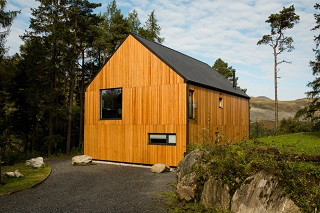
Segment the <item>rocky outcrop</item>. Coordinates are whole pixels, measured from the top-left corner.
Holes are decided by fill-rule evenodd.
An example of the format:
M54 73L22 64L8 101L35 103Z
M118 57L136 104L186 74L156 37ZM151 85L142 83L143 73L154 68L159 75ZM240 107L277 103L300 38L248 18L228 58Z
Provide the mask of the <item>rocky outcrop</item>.
M33 168L43 168L45 166L44 161L42 157L36 157L38 158L33 158L29 160L26 160L26 161L25 165L28 166L32 167Z
M154 164L151 168L151 172L156 173L161 173L170 171L170 167L163 164Z
M211 176L208 181L204 184L204 186L201 197L201 202L205 207L209 208L213 208L221 210L226 213L230 208L230 200L231 200L229 187L225 184L224 184L219 180L213 176Z
M278 187L278 183L277 179L273 176L263 171L247 178L241 186L235 193L232 199L231 211L237 213L254 213L258 212L279 213L295 213L300 212L299 208L294 204L292 200L282 195Z
M76 166L80 166L91 165L92 163L92 157L85 155L77 155L79 156L74 156L72 159L72 165Z
M196 149L191 152L180 161L177 167L177 177L178 181L181 180L182 176L183 178L187 172L197 161L201 160L203 153L203 152L198 149Z
M197 189L198 189L200 185L197 180L197 174L194 172L191 173L186 175L178 182L176 190L176 193L179 198L180 199L189 201L195 199L197 194Z
M176 193L179 199L189 201L200 201L205 207L214 209L222 212L243 213L297 213L302 211L295 205L293 201L283 195L280 191L278 181L276 177L264 171L262 171L246 179L240 186L232 196L228 186L224 184L213 175L209 175L210 173L208 164L204 163L205 161L201 159L203 152L196 150L186 156L178 165L177 177L178 181L176 189ZM198 178L203 172L204 177L211 177L202 185ZM198 164L193 167L196 162ZM191 170L194 168L198 168L195 170ZM200 172L201 174L196 174Z

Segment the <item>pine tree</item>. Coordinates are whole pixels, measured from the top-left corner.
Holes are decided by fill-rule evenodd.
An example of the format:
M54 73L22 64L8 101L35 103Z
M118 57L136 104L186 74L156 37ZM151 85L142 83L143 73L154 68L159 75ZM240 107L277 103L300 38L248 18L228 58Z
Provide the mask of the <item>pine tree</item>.
M294 5L287 8L283 7L283 8L280 12L275 14L271 14L265 22L270 24L271 30L270 34L265 35L257 42L257 46L263 44L267 45L267 44L271 46L273 50L274 62L274 77L275 99L275 129L276 135L278 130L278 74L279 70L278 65L285 62L290 63L289 61L283 60L279 61L278 56L285 51L290 52L294 49L293 42L293 38L291 37L285 36L285 31L293 28L295 24L299 23L300 17L295 14L295 10Z
M10 84L12 76L12 71L13 67L10 58L5 58L5 53L8 51L5 47L6 36L8 35L10 26L11 26L14 19L20 11L5 11L6 5L6 0L0 0L0 185L1 183L1 169L2 157L4 149L12 143L14 138L11 127L10 123L10 119L11 113L13 109L10 105L11 104L9 100L10 95L7 89Z
M158 24L158 20L157 19L154 11L153 11L149 14L148 19L145 23L145 24L143 28L140 28L139 34L144 37L150 40L155 42L162 43L164 40L164 38L161 38L160 35L161 28Z

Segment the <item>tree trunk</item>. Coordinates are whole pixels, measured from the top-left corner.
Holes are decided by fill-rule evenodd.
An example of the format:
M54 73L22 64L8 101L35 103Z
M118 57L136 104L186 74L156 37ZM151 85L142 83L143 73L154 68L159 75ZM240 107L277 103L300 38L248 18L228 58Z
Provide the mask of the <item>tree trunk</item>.
M278 91L277 93L278 85L277 87L278 83L277 68L278 63L277 62L277 54L276 50L277 46L275 46L274 49L274 90L275 88L274 92L275 98L274 96L275 100L275 133L277 136L278 132Z
M72 67L70 73L70 80L69 97L68 116L67 136L66 147L66 154L70 154L71 140L72 121L73 105L73 97L75 82L76 74L76 70L77 50L77 5L75 5L75 14L74 33L74 50L73 54Z
M82 70L81 79L80 96L80 115L79 132L79 149L82 149L83 147L84 138L83 134L84 122L84 50L82 50Z

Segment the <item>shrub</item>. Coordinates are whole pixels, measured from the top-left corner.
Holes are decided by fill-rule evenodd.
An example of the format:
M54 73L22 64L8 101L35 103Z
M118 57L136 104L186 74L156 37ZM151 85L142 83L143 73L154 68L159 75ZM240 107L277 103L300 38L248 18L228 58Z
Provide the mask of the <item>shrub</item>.
M295 118L285 118L280 121L280 127L279 129L281 134L285 134L303 132L311 132L313 128L312 125L312 123L307 121L300 121L299 119Z

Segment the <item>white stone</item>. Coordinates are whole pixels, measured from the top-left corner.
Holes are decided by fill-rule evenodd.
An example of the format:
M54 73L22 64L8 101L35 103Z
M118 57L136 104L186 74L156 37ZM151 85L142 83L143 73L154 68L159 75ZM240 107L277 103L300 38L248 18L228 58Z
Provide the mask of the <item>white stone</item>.
M19 172L19 170L15 170L14 173L15 177L20 178L18 177L23 177L24 175Z
M6 172L5 175L10 178L16 177L15 176L14 172Z
M81 155L77 156L74 156L72 159L72 165L88 165L92 164L92 157L85 155Z
M151 168L151 172L158 173L167 172L165 171L170 171L170 167L163 164L154 164Z
M29 166L33 168L43 168L45 165L42 157L36 157L38 158L33 158L29 160L26 160L26 164L24 165Z

